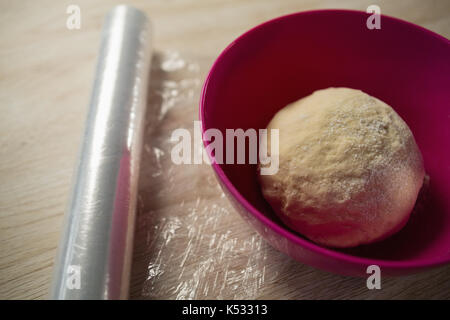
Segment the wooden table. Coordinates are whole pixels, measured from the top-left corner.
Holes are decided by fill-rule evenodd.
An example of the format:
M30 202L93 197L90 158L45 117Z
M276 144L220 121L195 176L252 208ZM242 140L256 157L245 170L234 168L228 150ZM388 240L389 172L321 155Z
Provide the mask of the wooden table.
M167 59L168 49L177 52L193 68L184 70L191 78L186 98L176 101L179 112L168 112L163 123L169 127L157 125L158 135L148 129L140 187L140 202L136 235L131 292L132 298L247 298L288 299L343 298L450 298L450 267L443 267L424 273L399 278L383 279L381 290L367 290L364 279L347 278L326 273L298 263L271 248L243 221L222 196L208 166L177 171L170 175L171 181L158 178L158 170L169 164L157 163L160 155L158 144L163 145L162 135L191 115L197 104L198 88L213 60L227 44L247 29L270 18L297 11L321 8L347 8L365 10L374 1L302 1L294 0L272 1L218 1L214 0L184 1L160 1L129 1L135 6L145 11L153 20L155 31L155 66L152 72L152 85L167 89L170 81L177 81L177 73L164 74L158 67L158 59ZM0 3L0 231L0 299L42 299L47 297L53 262L77 151L81 136L99 44L100 29L105 14L116 1L74 1L81 7L81 30L66 29L67 3L58 1L4 1ZM376 1L383 13L401 18L423 26L450 38L450 1ZM163 102L154 92L152 104L155 109ZM197 225L210 228L210 232L193 228ZM171 191L171 197L161 195L160 190ZM212 212L221 224L209 219ZM213 286L214 278L221 286Z

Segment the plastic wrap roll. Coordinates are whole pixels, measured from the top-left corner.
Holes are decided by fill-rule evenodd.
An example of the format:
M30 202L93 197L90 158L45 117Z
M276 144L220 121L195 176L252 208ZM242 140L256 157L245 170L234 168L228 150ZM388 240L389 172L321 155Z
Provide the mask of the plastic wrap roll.
M65 219L54 275L51 298L56 299L114 299L127 298L132 249L140 155L142 144L142 133L146 102L146 95L151 53L150 25L144 14L138 10L128 6L117 6L108 14L102 32L101 45L88 115L72 192Z

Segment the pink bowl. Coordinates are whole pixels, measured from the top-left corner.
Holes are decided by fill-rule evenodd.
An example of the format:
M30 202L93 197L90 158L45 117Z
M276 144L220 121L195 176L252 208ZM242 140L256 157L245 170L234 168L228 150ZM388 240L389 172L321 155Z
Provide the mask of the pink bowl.
M322 88L341 86L359 89L390 104L410 127L423 154L426 171L430 178L430 185L415 209L408 224L397 234L379 243L343 250L321 247L294 232L281 223L262 196L256 175L256 165L228 164L212 164L218 179L237 210L272 245L297 260L315 267L345 275L364 276L368 265L379 265L384 275L400 275L419 271L447 263L450 257L450 41L426 29L395 18L381 16L381 30L369 30L366 26L367 13L341 10L322 10L296 13L278 18L262 24L245 33L229 45L216 60L205 82L200 103L200 114L203 132L210 128L218 128L225 135L225 129L263 129L278 110L287 104Z

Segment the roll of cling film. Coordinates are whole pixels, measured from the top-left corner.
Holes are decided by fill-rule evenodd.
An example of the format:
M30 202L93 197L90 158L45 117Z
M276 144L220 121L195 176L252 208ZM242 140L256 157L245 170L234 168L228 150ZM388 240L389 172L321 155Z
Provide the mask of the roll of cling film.
M147 86L151 57L150 25L145 15L140 11L128 6L117 6L107 16L103 27L96 71L80 153L75 173L73 186L63 228L59 251L55 264L51 298L58 299L116 299L128 297L128 292L135 218L135 211L143 128L147 103Z
M190 133L192 158L202 159L204 150L198 130L198 104L202 82L211 63L210 59L174 51L151 51L150 27L143 15L136 10L121 6L110 13L103 28L101 48L84 136L56 264L51 297L57 299L116 299L121 298L156 299L249 299L264 295L264 284L278 279L279 274L292 266L291 259L270 247L234 210L222 191L207 160L189 164L177 164L171 159L175 143L172 138L174 131L183 129Z

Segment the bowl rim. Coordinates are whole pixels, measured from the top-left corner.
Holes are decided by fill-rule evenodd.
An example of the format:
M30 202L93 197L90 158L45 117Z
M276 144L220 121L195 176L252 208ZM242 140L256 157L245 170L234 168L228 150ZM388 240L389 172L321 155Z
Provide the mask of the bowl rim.
M284 238L316 254L330 257L344 263L368 265L377 265L382 268L398 269L407 270L411 269L435 267L443 265L450 262L450 257L422 258L409 261L386 260L380 259L360 257L318 245L311 241L301 237L283 225L278 224L267 217L252 205L236 188L226 175L220 166L214 161L213 156L208 153L211 163L213 169L226 189L248 212L265 226ZM208 143L203 137L205 130L204 124L205 114L205 104L208 85L217 67L226 54L238 43L243 41L253 33L269 25L294 16L301 16L323 14L333 14L338 13L342 14L367 15L364 11L344 9L321 9L296 12L274 18L259 24L243 33L229 44L220 54L215 60L208 73L202 88L199 103L199 118L201 125L202 140L205 149ZM382 18L390 20L407 26L420 32L426 33L427 36L436 38L440 41L444 41L448 45L450 45L450 40L436 33L425 28L404 20L386 15L381 14Z

